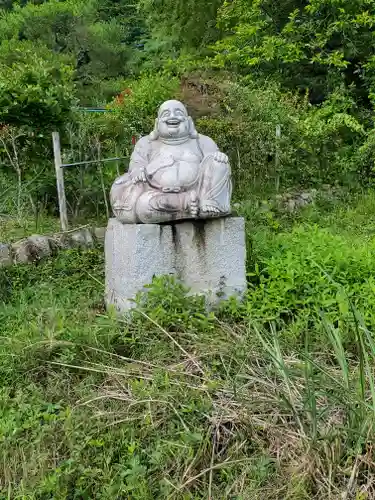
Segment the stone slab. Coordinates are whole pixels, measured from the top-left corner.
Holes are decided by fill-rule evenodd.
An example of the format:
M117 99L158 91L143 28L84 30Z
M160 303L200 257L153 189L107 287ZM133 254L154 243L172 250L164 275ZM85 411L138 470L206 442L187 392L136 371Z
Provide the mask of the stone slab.
M244 219L239 217L229 217L210 220L202 220L191 222L185 222L175 225L176 233L176 264L177 274L184 284L191 289L192 293L205 295L209 305L213 305L232 296L242 296L246 288L246 260L245 227Z
M172 274L177 276L194 294L204 294L210 307L231 296L242 297L246 289L246 252L244 219L239 217L228 217L208 220L184 221L164 225L152 224L123 224L115 219L110 219L105 238L106 273L106 302L108 306L113 305L118 311L123 312L134 306L132 299L152 281L153 276Z
M168 226L162 226L154 224L135 224L125 225L114 219L110 219L107 229L105 239L106 300L107 305L113 305L117 310L122 311L128 310L134 306L133 300L139 291L143 290L144 286L151 283L154 275L166 275L171 273L175 274L173 254L173 243L172 228Z

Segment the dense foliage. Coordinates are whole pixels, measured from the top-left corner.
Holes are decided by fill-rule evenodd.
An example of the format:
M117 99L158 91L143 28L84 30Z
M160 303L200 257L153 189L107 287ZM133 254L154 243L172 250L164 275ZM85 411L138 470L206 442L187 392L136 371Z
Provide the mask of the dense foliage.
M225 65L229 65L246 74L252 69L259 75L264 76L271 74L286 86L309 92L312 102L321 102L335 89L344 86L351 89L358 99L368 103L368 97L372 87L371 72L373 61L374 34L373 29L375 24L374 11L375 4L373 0L334 1L328 0L295 1L287 0L278 3L266 0L251 1L247 0L236 0L224 3L219 15L219 23L227 33L215 47L218 52L217 61Z
M61 126L69 119L70 111L75 102L73 78L73 70L69 63L69 59L51 53L42 46L25 42L6 42L0 46L0 70L1 74L0 89L0 122L5 125L28 126L35 130L48 129Z
M58 127L62 135L64 158L77 161L101 156L130 155L132 138L147 133L158 105L166 97L182 97L199 123L199 128L216 139L231 157L236 185L236 198L243 198L250 186L264 189L338 181L352 185L373 183L374 155L373 101L375 93L374 30L374 1L286 0L277 3L266 0L200 1L138 0L95 0L85 1L50 1L4 2L0 8L0 66L1 98L0 124L26 127L34 133L42 133L37 147L26 148L23 139L15 144L29 159L20 166L24 178L38 176L38 183L27 188L27 196L37 200L49 198L44 204L53 209L52 178L48 173L51 160L50 132ZM87 172L75 171L68 175L72 193L87 193L87 183L81 184ZM98 106L107 107L109 111L98 116L75 111L75 107ZM108 181L116 175L116 165L108 164L100 174L108 191ZM0 153L4 172L14 171L3 142ZM90 191L93 204L103 195L94 186ZM95 186L98 175L91 168L91 184ZM47 172L39 177L38 172L43 163ZM73 215L75 199L69 198Z
M230 157L235 185L235 210L246 219L248 290L242 302L229 300L217 311L207 313L201 298L193 298L170 277L156 278L145 296L139 295L131 323L104 309L104 265L102 248L61 252L55 258L30 266L0 268L0 497L16 499L100 499L229 498L291 500L335 498L365 500L375 498L374 440L375 418L375 279L375 198L373 193L375 149L374 107L375 101L375 0L0 0L0 242L58 230L56 190L50 132L60 131L63 161L72 162L118 157L122 160L66 169L65 182L70 222L77 224L103 221L109 214L108 189L116 175L125 170L136 138L151 131L159 103L174 96L185 101L200 131L214 138ZM86 107L101 107L103 112L88 113ZM368 194L358 193L360 186L370 187ZM296 211L295 195L303 202Z
M48 499L131 498L136 500L208 498L239 498L262 500L270 495L277 500L326 499L332 491L348 492L348 499L369 500L375 496L372 448L374 440L375 396L373 367L375 359L374 245L375 199L373 194L355 202L326 209L322 204L304 213L303 223L259 209L241 207L248 223L249 276L252 283L242 305L229 301L223 310L207 315L202 299L187 297L184 289L170 278L155 279L146 298L141 295L130 323L103 309L104 258L102 248L66 251L36 266L16 266L0 270L0 457L0 498Z

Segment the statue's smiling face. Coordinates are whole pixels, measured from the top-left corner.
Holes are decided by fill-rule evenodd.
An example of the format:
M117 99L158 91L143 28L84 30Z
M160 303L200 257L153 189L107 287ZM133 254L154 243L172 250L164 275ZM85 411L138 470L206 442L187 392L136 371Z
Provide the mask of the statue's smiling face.
M189 136L189 123L187 111L183 104L178 101L168 101L159 108L158 120L159 136L163 138L168 138L181 139Z

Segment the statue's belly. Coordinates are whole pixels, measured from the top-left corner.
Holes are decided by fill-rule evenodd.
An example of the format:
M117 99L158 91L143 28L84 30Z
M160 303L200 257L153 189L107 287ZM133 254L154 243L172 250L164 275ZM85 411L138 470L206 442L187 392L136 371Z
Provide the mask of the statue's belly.
M183 162L179 161L170 166L159 170L152 175L152 182L163 188L183 188L181 189L192 187L198 179L199 171L199 164Z

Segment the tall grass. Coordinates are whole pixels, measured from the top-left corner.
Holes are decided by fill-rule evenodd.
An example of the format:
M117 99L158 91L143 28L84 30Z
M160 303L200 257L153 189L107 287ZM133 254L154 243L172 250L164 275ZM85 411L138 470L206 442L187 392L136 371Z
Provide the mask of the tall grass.
M102 384L78 404L88 409L92 419L107 429L132 428L133 450L141 470L134 472L144 487L132 487L132 498L242 498L261 499L272 492L273 498L285 499L314 498L371 498L375 495L373 453L374 431L373 383L371 367L374 363L373 338L361 325L358 315L358 361L348 358L337 331L332 324L323 319L327 335L326 352L311 352L307 345L299 351L285 352L278 340L280 333L274 327L267 331L254 325L233 329L227 325L216 325L215 330L202 337L199 332L185 332L182 327L173 343L163 327L145 314L132 332L140 357L133 358L90 347L85 348L85 357L74 363L53 362L55 368L67 368L75 372L101 374ZM102 359L94 361L99 353Z
M103 250L69 251L35 267L16 267L0 271L0 498L57 499L113 498L156 499L234 498L239 499L370 499L375 497L374 465L375 345L372 326L372 257L360 240L306 224L292 231L261 225L252 232L253 248L249 270L250 290L242 305L231 301L218 313L207 315L202 301L188 296L174 280L156 279L144 300L140 298L131 322L117 318L103 308Z

